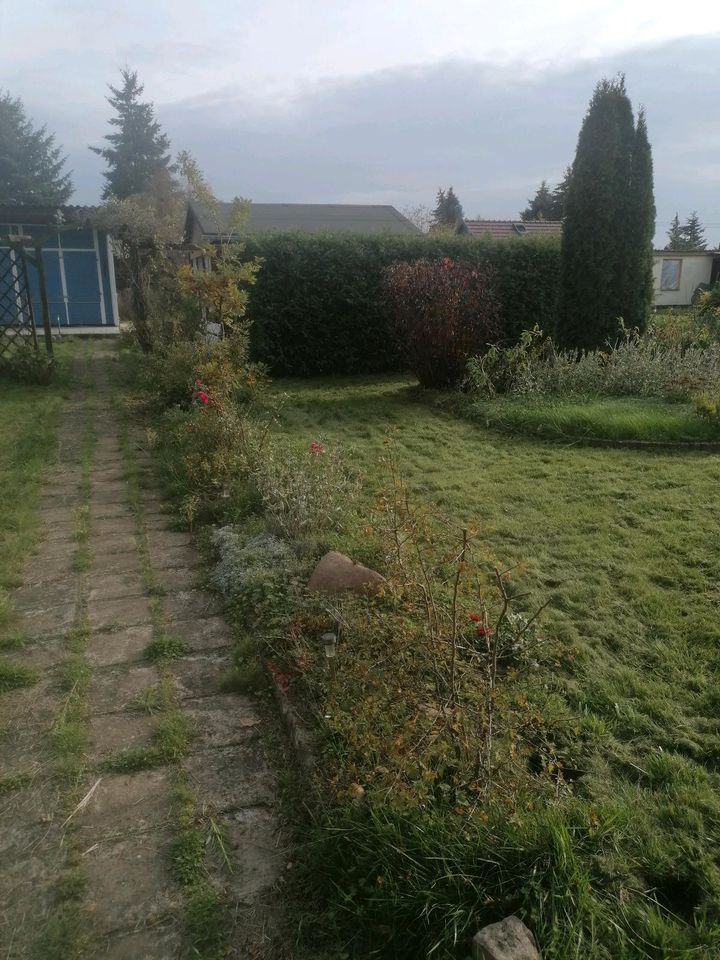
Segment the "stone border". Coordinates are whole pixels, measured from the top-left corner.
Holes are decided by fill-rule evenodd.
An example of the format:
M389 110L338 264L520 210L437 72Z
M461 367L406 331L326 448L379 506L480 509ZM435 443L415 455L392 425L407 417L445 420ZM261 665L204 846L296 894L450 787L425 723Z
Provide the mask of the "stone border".
M267 672L270 677L275 698L284 724L295 752L296 759L304 775L309 777L315 770L316 760L312 736L300 719L282 684L269 669Z

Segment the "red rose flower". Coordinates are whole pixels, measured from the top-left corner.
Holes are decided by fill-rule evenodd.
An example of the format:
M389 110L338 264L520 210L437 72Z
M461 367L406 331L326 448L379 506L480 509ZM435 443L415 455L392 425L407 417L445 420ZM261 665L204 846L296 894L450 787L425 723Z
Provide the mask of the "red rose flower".
M476 613L473 613L469 614L469 619L474 622L478 622L478 623L482 621L482 617L480 614Z

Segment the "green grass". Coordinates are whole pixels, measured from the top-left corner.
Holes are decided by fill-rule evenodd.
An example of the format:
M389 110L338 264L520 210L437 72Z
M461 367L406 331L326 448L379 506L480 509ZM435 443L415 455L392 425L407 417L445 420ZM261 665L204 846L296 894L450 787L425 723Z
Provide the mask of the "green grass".
M163 662L178 659L184 656L187 652L187 645L182 638L172 635L163 633L151 640L145 649L144 654L145 658L152 662Z
M39 677L37 671L19 664L14 663L4 658L0 658L0 693L15 689L31 686L35 684Z
M154 731L152 744L146 747L129 748L112 755L99 764L103 772L129 773L153 768L178 761L185 753L192 738L192 728L189 720L178 712L169 712L158 721Z
M576 784L550 801L530 800L510 822L489 812L497 837L469 836L397 810L380 810L374 818L361 806L349 805L316 846L327 882L322 890L343 924L362 938L356 918L362 914L370 940L379 929L403 931L389 937L377 956L416 957L437 944L436 957L454 956L453 938L481 920L489 922L517 908L529 919L553 960L623 958L712 958L720 952L720 644L719 455L695 451L674 452L552 444L501 435L421 400L404 380L357 379L277 383L288 396L279 427L280 441L303 449L314 439L341 448L362 479L362 512L366 517L386 479L380 461L386 432L393 431L397 454L412 492L426 503L436 503L457 529L473 527L508 567L516 563L529 608L549 600L541 626L568 654L533 685L546 688L547 736L582 773ZM347 763L348 744L337 736L329 754L335 762ZM561 705L562 724L553 724L553 700ZM379 758L368 756L365 771L369 777ZM649 404L645 427L658 419ZM351 550L353 545L340 539L330 545ZM485 852L495 865L481 862Z
M72 345L59 350L58 355L60 365L55 380L48 386L28 385L0 379L0 449L3 453L0 463L0 487L3 491L3 507L0 513L0 629L13 618L5 592L22 583L22 570L34 544L37 532L37 506L45 472L55 457L57 421L67 390L66 367L76 348Z
M695 443L720 442L720 423L700 418L695 414L691 405L633 398L590 398L586 399L547 399L527 400L507 399L467 402L465 409L466 415L484 426L508 433L555 440L604 440L616 442Z

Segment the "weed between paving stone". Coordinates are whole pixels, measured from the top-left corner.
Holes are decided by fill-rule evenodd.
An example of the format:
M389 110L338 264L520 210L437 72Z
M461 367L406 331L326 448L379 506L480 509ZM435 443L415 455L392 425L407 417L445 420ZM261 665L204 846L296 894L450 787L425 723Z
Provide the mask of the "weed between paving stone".
M60 668L59 687L63 696L61 709L49 733L49 740L54 758L54 773L59 782L67 787L62 802L68 818L62 826L62 844L65 851L65 868L54 886L54 904L46 924L35 943L33 956L39 960L80 960L91 949L93 937L82 904L85 879L80 864L81 857L72 816L82 793L89 743L89 725L88 696L90 670L84 655L90 634L86 606L87 584L85 574L91 567L90 539L91 521L89 507L91 491L91 473L96 436L94 426L95 407L91 397L90 368L93 346L90 340L86 349L87 361L82 385L85 419L80 459L81 473L80 487L82 502L75 515L75 540L77 544L72 567L79 574L81 599L74 627L67 632L64 643L67 654Z
M17 773L6 775L0 777L0 797L6 796L29 785L32 781L32 774L26 771Z
M15 689L27 687L34 685L39 680L39 675L37 671L22 665L14 663L4 658L0 658L0 693Z
M178 709L173 677L168 664L187 653L187 645L179 638L167 632L162 602L165 591L156 580L149 556L139 473L129 442L126 423L121 423L120 442L124 460L128 502L135 517L142 578L149 601L153 630L153 639L145 650L145 657L161 669L161 684L148 690L129 705L131 710L162 714L154 733L152 746L122 751L104 761L102 768L108 771L128 773L174 763L178 779L174 799L176 829L172 849L173 872L184 891L184 927L192 955L200 960L219 960L226 955L228 936L227 910L221 894L210 882L206 862L208 850L214 843L222 848L224 862L228 863L220 833L202 813L196 796L185 782L180 762L187 751L193 735L192 724ZM118 397L117 407L122 408Z

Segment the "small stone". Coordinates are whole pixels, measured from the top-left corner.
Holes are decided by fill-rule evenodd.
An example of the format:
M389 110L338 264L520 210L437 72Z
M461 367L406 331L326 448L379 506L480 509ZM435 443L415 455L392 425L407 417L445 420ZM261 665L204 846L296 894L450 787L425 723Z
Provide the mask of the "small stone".
M472 954L473 960L540 960L540 955L535 944L534 936L518 917L511 915L501 921L487 926L480 930L474 937L472 943L473 950Z
M377 591L387 582L384 577L375 571L355 562L344 554L334 551L329 551L319 561L307 585L307 590L334 593L349 590L358 593L364 593Z

